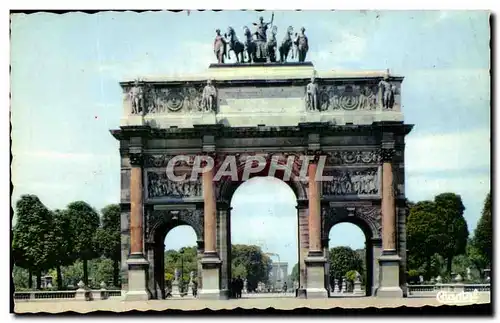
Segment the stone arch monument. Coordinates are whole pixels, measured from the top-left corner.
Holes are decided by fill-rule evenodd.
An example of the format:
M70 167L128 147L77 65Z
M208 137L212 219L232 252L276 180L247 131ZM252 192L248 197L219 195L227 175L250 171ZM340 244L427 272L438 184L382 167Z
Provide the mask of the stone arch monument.
M120 83L123 90L123 112L120 129L110 131L120 144L121 170L122 287L126 299L164 298L163 263L163 240L168 230L179 224L189 224L197 234L199 254L199 298L225 298L230 267L228 229L231 196L243 180L244 169L249 157L261 156L265 161L262 169L253 172L251 176L259 176L269 171L271 158L277 155L291 161L274 173L276 177L284 179L296 194L299 231L300 297L327 297L326 261L329 229L338 222L351 222L359 225L367 237L371 258L370 293L380 297L401 297L405 296L406 244L405 219L407 210L404 188L404 139L413 126L405 124L401 110L401 85L404 77L391 75L386 71L354 72L316 71L310 62L308 63L212 64L205 73L198 75L127 80ZM169 179L166 169L171 162L180 173L191 173L199 156L208 156L215 161L214 168L193 179L176 182ZM216 176L228 156L234 156L236 165L236 179ZM315 176L320 168L328 179L319 182ZM296 160L306 156L312 157L304 168L305 160ZM177 155L187 156L183 161L174 161ZM307 180L300 172L306 170Z

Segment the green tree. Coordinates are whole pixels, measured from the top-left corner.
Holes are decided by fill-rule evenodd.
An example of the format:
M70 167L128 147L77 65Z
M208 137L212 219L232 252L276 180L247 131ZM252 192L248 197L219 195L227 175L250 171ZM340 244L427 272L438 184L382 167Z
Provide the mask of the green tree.
M472 240L472 244L478 254L481 256L482 260L486 262L483 266L491 266L492 258L492 251L493 243L492 239L493 231L492 221L491 206L491 193L488 193L486 198L484 204L481 217L478 222L477 226L474 232L474 235Z
M441 236L441 249L438 253L446 259L446 268L448 274L452 272L452 265L454 257L465 253L469 233L466 222L463 215L465 208L459 195L452 193L443 193L436 196L434 201L436 206L437 216L441 223L440 229L442 230Z
M362 276L363 272L363 262L358 253L349 247L344 246L341 246L330 249L329 253L330 271L330 280L333 281L333 279L345 277L346 273L352 270L358 271Z
M232 268L237 268L241 266L246 270L247 287L250 292L256 289L259 282L268 283L268 275L272 267L271 266L272 261L258 246L238 244L236 245L232 245L231 253L232 259ZM235 273L233 271L231 276L235 277Z
M420 268L424 270L427 275L430 275L431 261L434 254L440 251L441 240L442 232L441 223L436 215L436 207L433 201L422 201L413 205L410 209L410 213L407 220L407 247L409 251L409 266L414 269Z
M191 247L184 247L179 249L178 251L174 250L169 250L165 251L164 255L165 259L165 275L167 283L170 284L170 281L174 279L175 268L181 271L181 285L188 284L190 277L190 272L193 271L196 276L198 267L197 260L197 249L196 245ZM167 279L168 276L171 279Z
M74 246L78 259L82 260L83 266L83 282L88 286L88 261L98 257L99 255L99 245L97 241L97 235L96 233L100 225L100 221L98 213L89 205L86 202L80 201L69 203L67 210L71 219L72 229L75 234Z
M291 276L292 281L297 281L298 283L299 279L299 266L297 262L293 267L292 269Z
M51 245L51 262L56 269L56 275L55 280L57 284L57 288L60 290L64 289L61 266L68 266L74 263L76 259L76 255L74 252L74 247L75 233L73 230L72 220L69 213L65 210L56 210L52 212L53 222L50 241Z
M101 218L101 226L97 232L97 240L99 244L99 249L103 251L104 256L111 259L113 265L113 286L119 286L119 275L121 255L121 248L120 221L121 213L120 206L116 204L106 206L106 207L101 210L102 217Z
M51 267L51 230L53 224L51 213L35 195L24 195L16 202L16 211L17 221L13 231L13 236L12 247L14 251L14 256L18 256L17 264L31 271L36 272L37 280L36 288L41 289L41 273Z

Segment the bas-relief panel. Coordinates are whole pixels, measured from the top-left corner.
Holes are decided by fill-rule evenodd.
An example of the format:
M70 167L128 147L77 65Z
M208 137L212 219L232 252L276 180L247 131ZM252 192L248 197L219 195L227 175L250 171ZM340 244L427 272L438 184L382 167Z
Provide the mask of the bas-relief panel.
M147 192L147 198L150 199L168 198L173 199L184 199L188 198L197 199L202 199L202 184L200 179L192 181L189 177L190 173L188 174L186 179L182 181L173 181L168 179L167 174L165 170L146 170Z
M337 169L325 171L325 176L330 176L334 178L329 181L322 181L322 188L323 196L343 197L350 196L354 197L365 196L378 196L380 192L380 183L379 168L354 169Z

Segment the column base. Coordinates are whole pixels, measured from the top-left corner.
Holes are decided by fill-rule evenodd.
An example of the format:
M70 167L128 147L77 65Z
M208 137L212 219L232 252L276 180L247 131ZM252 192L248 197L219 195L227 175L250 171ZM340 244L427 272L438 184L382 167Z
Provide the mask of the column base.
M124 301L145 301L150 298L150 294L147 288L147 272L149 263L144 257L142 253L136 253L130 255L127 261L128 269L128 289L124 296Z
M203 287L199 290L198 295L198 299L228 299L229 294L228 291L221 290L220 286L221 282L221 266L222 262L216 253L212 253L208 254L205 254L201 260L202 270L202 275Z
M395 250L386 251L385 249L379 259L379 273L380 277L379 282L379 287L376 289L375 294L376 297L387 298L403 298L403 291L399 284L399 269L401 258L397 254Z
M307 293L305 288L299 288L298 290L297 288L297 293L296 297L302 299L306 299L307 297Z
M310 252L308 256L305 260L306 266L306 274L307 278L306 287L306 298L328 298L328 293L325 287L325 266L326 260L323 256L322 252Z

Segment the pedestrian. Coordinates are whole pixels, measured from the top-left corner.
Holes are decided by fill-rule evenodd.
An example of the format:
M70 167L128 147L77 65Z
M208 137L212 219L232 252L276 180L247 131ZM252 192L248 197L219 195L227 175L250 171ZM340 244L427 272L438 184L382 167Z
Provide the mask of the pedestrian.
M243 285L244 285L243 281L239 275L237 278L237 296L235 297L240 298L241 298L242 294Z
M285 281L283 287L283 292L286 293L287 291L287 284Z

